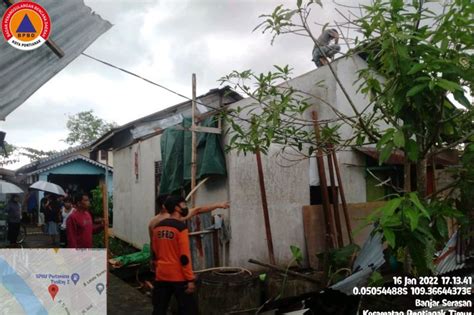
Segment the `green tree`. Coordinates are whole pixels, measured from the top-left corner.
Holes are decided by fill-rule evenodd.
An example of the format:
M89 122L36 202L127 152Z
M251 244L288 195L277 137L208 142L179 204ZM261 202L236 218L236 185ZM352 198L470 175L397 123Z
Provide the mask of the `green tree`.
M28 147L19 147L5 142L6 153L1 151L0 156L0 167L2 167L16 163L20 161L20 157L23 156L28 158L32 161L37 161L43 158L46 158L58 152L56 151L48 151L40 150Z
M0 167L3 167L8 165L13 164L19 161L19 157L17 153L17 148L9 143L5 142L4 144L5 148L5 152L2 151L0 154Z
M116 127L118 125L113 122L108 122L98 117L94 114L93 110L86 111L80 112L74 115L70 115L68 120L66 126L69 132L67 137L64 141L70 145L83 144L97 139L107 132Z
M22 147L20 148L19 149L19 154L27 157L32 161L37 161L41 159L49 157L59 152L54 150L48 151L40 150L28 147Z

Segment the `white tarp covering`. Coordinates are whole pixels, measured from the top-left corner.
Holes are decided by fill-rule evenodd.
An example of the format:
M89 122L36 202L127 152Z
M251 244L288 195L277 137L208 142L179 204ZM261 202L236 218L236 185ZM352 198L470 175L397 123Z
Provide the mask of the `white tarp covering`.
M69 0L65 1L51 0L37 0L36 2L44 7L49 13L52 23L52 31L50 37L66 54L62 59L56 56L50 48L44 45L37 49L30 51L22 51L14 48L5 41L4 37L0 34L0 120L5 120L6 116L18 107L44 84L76 58L101 35L107 31L112 26L109 22L104 20L98 15L92 13L91 9L84 4L83 0ZM0 18L5 13L6 5L0 1Z

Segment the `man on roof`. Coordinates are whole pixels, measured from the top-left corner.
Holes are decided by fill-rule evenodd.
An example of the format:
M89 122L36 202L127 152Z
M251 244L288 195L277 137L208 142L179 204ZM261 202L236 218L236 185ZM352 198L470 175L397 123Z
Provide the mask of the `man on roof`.
M340 51L340 46L338 45L339 35L336 29L328 29L324 30L317 40L317 45L315 44L312 54L313 58L312 61L319 67L329 64L329 58L334 58L335 54ZM331 44L331 41L334 41L334 44Z

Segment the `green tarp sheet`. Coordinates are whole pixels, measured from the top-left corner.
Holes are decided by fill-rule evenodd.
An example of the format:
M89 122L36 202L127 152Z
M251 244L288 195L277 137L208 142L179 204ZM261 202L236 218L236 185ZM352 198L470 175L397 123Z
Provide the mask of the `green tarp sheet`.
M164 195L178 193L190 183L191 179L191 158L192 134L190 131L180 130L174 126L166 129L162 135L161 140L162 172L160 183L159 194ZM225 157L221 142L221 135L215 134L198 132L197 135L197 153L198 157L197 170L197 180L213 175L227 176L226 171ZM208 127L217 127L217 119L210 117L201 123L201 126ZM185 129L190 128L192 123L191 118L184 118L182 125Z
M151 253L150 252L150 245L146 243L143 247L142 251L135 253L117 257L114 258L114 260L120 263L120 266L125 266L133 264L140 264L149 262Z

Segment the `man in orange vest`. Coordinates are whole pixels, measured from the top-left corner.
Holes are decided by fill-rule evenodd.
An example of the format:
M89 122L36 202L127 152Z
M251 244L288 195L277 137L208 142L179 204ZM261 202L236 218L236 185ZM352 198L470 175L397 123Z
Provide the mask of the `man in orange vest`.
M148 227L149 234L150 240L150 248L153 248L153 230L161 221L170 217L170 214L164 205L165 201L167 200L168 196L159 196L157 199L157 205L158 209L156 209L159 213L154 217L150 220ZM185 222L187 220L197 215L207 213L213 211L217 209L229 209L230 205L229 202L219 202L221 203L209 204L200 206L190 209L185 217L178 218L178 220ZM150 263L151 269L154 273L155 267L155 258L152 251L151 259Z
M198 315L197 306L192 294L195 290L194 275L192 268L188 228L181 219L189 214L185 199L179 196L169 196L165 202L165 207L170 215L170 217L163 220L153 229L152 238L152 249L155 259L155 280L152 299L154 308L153 315L166 315L171 296L175 295L178 305L178 311L180 315Z

